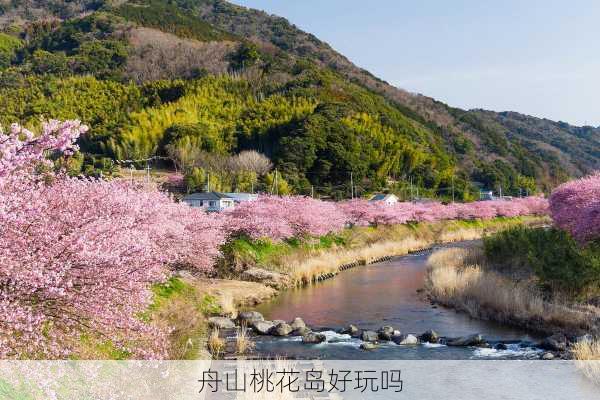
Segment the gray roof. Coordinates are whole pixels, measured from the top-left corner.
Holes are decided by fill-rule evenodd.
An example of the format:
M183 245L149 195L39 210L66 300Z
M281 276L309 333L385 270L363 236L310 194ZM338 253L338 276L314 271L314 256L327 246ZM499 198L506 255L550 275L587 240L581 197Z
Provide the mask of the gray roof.
M377 194L371 198L371 200L376 201L385 200L385 199L387 195L385 194Z
M188 195L183 198L184 201L189 200L214 200L227 199L231 199L231 197L230 197L225 194L217 192L211 191L213 192L201 192L195 193Z

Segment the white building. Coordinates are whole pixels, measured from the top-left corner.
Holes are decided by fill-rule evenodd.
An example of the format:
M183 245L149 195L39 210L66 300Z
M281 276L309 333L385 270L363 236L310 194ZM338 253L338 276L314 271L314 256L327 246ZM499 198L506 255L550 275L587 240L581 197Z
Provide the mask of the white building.
M254 201L258 199L258 195L257 194L245 193L223 193L227 196L233 199L236 204Z
M398 203L399 199L398 197L393 194L376 194L369 200L372 202L383 202L387 205L392 205Z
M212 212L218 212L235 207L235 199L225 194L213 191L213 192L194 193L184 197L182 201L192 207L196 207L203 208L207 211Z

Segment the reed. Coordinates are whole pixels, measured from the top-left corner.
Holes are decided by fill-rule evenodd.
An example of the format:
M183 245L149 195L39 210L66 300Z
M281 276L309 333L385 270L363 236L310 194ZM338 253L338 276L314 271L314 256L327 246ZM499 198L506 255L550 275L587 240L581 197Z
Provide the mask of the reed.
M208 338L207 343L207 347L214 358L218 358L224 353L226 343L224 339L220 337L220 332L218 328L214 328L211 332Z
M482 266L483 256L481 249L461 249L452 248L436 251L428 260L428 270L426 280L426 288L431 297L438 302L467 312L472 316L477 318L492 319L501 322L550 331L554 328L576 331L589 328L589 324L592 319L589 311L555 300L547 302L532 282L526 281L518 282Z
M591 380L600 386L600 340L596 339L597 340L585 340L576 344L573 349L573 354L576 360L577 367Z

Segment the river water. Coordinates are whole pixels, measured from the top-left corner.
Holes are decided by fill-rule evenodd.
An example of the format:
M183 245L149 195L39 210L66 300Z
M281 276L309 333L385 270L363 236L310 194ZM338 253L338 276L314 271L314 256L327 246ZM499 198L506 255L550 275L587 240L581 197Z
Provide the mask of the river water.
M257 352L263 356L275 356L308 359L474 359L482 358L517 359L537 358L541 352L531 344L541 339L524 330L505 326L498 323L474 319L463 313L430 304L417 290L423 287L427 259L433 249L383 262L354 268L341 273L333 279L299 289L284 291L272 301L260 305L257 309L269 320L279 319L288 321L299 315L310 326L324 331L328 339L326 343L315 345L303 345L300 338L283 338L259 337L256 346ZM400 346L393 343L383 343L375 351L364 351L359 348L361 341L334 332L349 324L354 324L361 329L375 330L385 325L390 325L404 333L419 334L431 328L443 337L455 337L479 333L492 344L499 341L508 343L508 350L461 348L436 345ZM446 246L460 247L469 244L465 242Z

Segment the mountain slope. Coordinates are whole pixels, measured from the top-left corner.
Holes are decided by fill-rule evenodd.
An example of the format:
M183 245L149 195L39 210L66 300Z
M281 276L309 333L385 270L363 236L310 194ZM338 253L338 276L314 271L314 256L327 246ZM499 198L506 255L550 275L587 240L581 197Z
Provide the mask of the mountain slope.
M345 195L350 171L364 191L386 188L402 193L412 181L429 195L448 196L452 181L460 198L476 195L478 185L516 194L536 187L546 189L571 176L581 175L600 167L600 128L573 126L518 114L477 110L465 111L394 87L358 67L311 34L303 32L283 18L237 6L219 0L77 1L0 0L0 25L6 33L0 37L0 52L6 47L4 67L0 53L0 84L5 94L0 103L5 111L0 120L4 124L17 120L34 125L40 116L81 117L94 128L82 144L87 156L83 162L88 171L108 163L103 158L142 158L167 152L168 146L221 153L235 153L245 149L257 149L269 155L296 191L306 193L312 185L325 194Z

